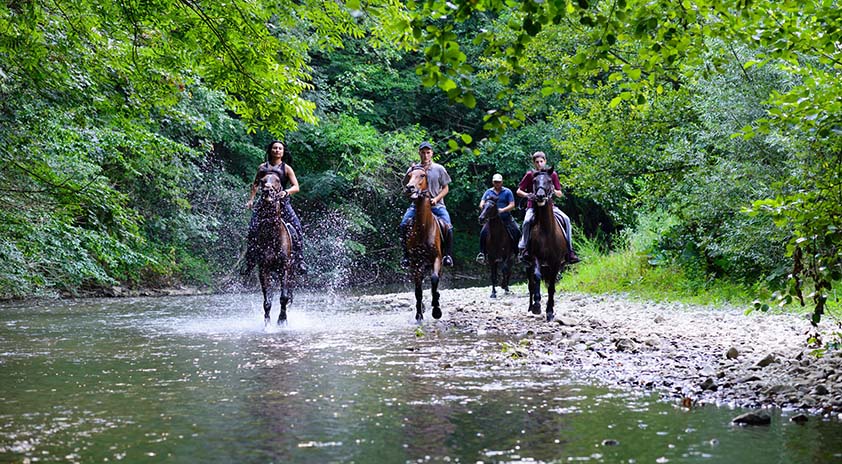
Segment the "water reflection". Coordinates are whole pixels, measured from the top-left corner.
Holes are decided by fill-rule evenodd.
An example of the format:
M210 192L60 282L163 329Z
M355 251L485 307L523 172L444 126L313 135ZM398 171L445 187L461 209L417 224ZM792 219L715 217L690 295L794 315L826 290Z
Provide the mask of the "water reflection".
M82 462L122 460L132 462L416 462L421 461L482 462L574 461L601 462L831 462L841 458L840 423L815 421L800 427L777 415L770 428L734 429L728 424L735 411L711 408L684 410L646 395L595 386L574 374L554 367L538 369L502 358L499 338L450 331L444 323L428 321L417 332L412 309L368 307L336 295L298 295L287 328L263 328L260 298L254 294L179 298L74 301L39 305L16 304L0 308L0 461Z

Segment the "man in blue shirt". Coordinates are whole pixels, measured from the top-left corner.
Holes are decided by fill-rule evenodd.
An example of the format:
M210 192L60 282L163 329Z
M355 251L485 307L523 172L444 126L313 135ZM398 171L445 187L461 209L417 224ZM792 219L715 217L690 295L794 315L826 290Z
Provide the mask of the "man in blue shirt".
M514 196L512 192L509 188L503 187L503 179L501 174L497 173L492 178L492 183L493 187L488 189L483 195L479 205L480 211L484 208L487 201L496 199L496 204L498 209L499 215L511 237L516 241L520 238L520 231L510 212L515 207ZM486 253L485 244L489 231L488 222L482 226L480 237L480 253L476 256L476 261L481 264L486 264Z

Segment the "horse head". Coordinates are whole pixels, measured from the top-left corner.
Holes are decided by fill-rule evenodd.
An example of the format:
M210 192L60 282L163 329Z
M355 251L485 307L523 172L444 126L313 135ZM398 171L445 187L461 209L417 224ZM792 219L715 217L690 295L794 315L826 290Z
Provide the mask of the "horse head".
M552 167L541 171L536 171L533 175L533 192L535 196L535 203L539 206L543 207L552 196L555 191L551 175L553 172L553 168Z
M264 202L272 204L277 202L285 196L283 193L283 189L280 178L277 174L270 172L262 177L259 182L261 193L261 197Z
M484 224L489 221L499 216L499 211L497 207L497 199L498 199L496 195L490 195L487 199L481 212L478 219L480 224Z
M410 198L414 200L421 196L429 196L430 194L428 188L426 171L422 166L415 165L408 174L409 178L407 183L405 186L405 193L409 194Z

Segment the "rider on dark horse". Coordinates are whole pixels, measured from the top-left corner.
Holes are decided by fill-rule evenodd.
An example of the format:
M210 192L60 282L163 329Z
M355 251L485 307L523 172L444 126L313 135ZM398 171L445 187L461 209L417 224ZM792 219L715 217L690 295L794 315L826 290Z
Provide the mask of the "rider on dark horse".
M283 142L275 140L270 143L266 150L267 161L259 166L250 192L250 196L245 207L251 209L262 178L267 175L275 175L279 177L283 189L282 194L282 215L285 221L292 225L293 248L298 273L302 274L306 273L303 257L303 230L299 218L293 209L289 200L290 196L301 190L293 169L290 165L291 155L287 152L285 161L285 146ZM243 275L248 275L256 264L259 254L256 241L256 235L258 227L256 216L253 212L249 226L248 237L248 243L246 255L246 264L243 270Z
M443 255L442 262L443 266L453 266L453 261L451 255L453 238L452 223L444 202L444 198L448 193L451 179L445 168L441 165L432 161L433 151L432 145L427 142L422 142L419 147L420 166L425 169L427 176L427 183L431 198L432 212L436 217L441 219L447 224L442 251ZM409 262L407 243L407 235L410 223L415 216L415 207L412 203L405 213L399 226L403 255L400 266L409 267ZM405 186L409 179L409 175L414 166L410 166L401 184Z
M533 176L535 171L541 171L545 169L547 160L545 153L541 151L537 151L532 155L532 159L534 170L527 171L520 183L516 192L519 197L528 198L527 208L522 229L522 236L518 245L521 260L525 262L530 260L527 245L529 241L532 223L534 218L532 195ZM573 249L572 234L572 227L569 217L553 204L553 211L557 218L561 218L563 225L569 248L568 256L566 258L567 264L574 264L580 261ZM562 194L560 183L557 175L554 171L551 175L554 188L554 196L561 198Z
M503 186L503 180L502 175L498 173L493 175L492 180L493 187L486 190L479 204L479 209L483 210L487 201L492 200L496 201L499 216L511 237L516 243L520 237L520 229L510 213L515 207L514 195L510 189ZM480 264L485 265L487 256L486 243L486 238L489 233L489 224L485 223L482 228L480 234L480 251L475 260Z

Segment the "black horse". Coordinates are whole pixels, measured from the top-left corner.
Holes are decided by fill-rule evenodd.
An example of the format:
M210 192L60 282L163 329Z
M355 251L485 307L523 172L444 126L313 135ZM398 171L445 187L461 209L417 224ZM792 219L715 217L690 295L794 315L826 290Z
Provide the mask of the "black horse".
M533 186L534 198L533 202L534 220L532 226L531 237L527 246L531 257L531 262L527 264L528 286L530 295L529 310L534 314L541 314L541 303L540 284L542 279L547 287L547 296L546 317L547 321L552 321L554 317L554 304L555 284L558 276L565 268L569 245L561 226L555 215L552 201L554 189L553 183L551 178L552 168L548 170L535 172L533 179Z
M249 248L254 255L250 257L258 264L259 276L264 300L263 304L265 323L269 324L274 287L280 286L280 313L278 319L279 326L285 324L287 319L287 306L293 299L293 246L289 228L283 218L284 201L290 201L282 187L279 177L270 172L260 180L260 198L255 207L256 229L250 237Z
M484 238L483 248L486 252L486 262L489 266L492 287L491 298L497 298L496 286L498 281L498 265L503 276L500 286L508 295L512 270L517 250L517 242L520 233L515 224L511 225L514 230L509 230L504 222L500 217L496 196L491 195L486 200L479 217L480 224L487 224L488 230Z

